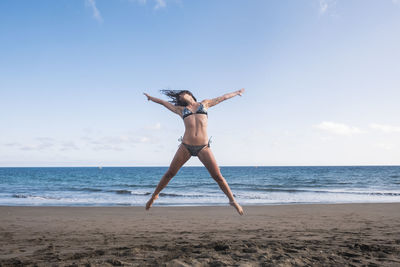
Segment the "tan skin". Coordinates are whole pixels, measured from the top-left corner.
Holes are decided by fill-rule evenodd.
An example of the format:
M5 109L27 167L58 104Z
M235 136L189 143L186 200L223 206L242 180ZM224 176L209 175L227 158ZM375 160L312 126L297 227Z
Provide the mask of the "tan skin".
M200 102L196 102L190 94L184 93L180 94L180 98L188 103L187 108L195 114L188 116L184 118L185 131L182 142L191 145L202 145L208 143L207 126L208 119L207 115L194 113L202 103L206 110L224 101L237 95L242 95L245 90L243 89L212 99L206 99ZM225 179L222 175L210 147L206 146L197 155L199 159L207 169L212 177L218 184L222 191L225 193L229 200L229 204L235 208L240 215L243 215L243 209L236 201ZM187 149L181 143L168 169L161 179L150 199L146 204L146 210L149 210L153 203L157 198L162 189L166 187L170 180L176 175L179 170L191 157L191 155ZM166 101L156 98L144 93L147 99L160 104L177 114L182 118L183 106L176 106Z

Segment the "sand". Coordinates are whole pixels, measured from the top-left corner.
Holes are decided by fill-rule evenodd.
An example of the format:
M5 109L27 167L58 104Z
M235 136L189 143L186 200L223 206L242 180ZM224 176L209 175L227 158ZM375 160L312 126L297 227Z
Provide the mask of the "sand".
M0 206L0 266L400 266L400 203L381 204L322 204L259 206L243 206L245 214L241 217L232 206L194 207L170 207L154 206L147 212L144 207L22 207Z

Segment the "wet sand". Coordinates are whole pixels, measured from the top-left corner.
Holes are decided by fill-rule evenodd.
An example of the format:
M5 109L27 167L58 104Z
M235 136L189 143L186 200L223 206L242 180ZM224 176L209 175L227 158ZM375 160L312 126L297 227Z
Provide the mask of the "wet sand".
M323 204L260 206L243 206L245 212L243 216L238 215L235 209L229 205L208 207L168 207L154 206L147 212L144 207L22 207L0 206L0 266L400 266L400 203L381 204Z

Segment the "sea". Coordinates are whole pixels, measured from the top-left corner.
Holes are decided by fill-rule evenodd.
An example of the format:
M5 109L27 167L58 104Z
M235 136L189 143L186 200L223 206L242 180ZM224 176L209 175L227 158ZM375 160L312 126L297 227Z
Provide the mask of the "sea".
M273 205L323 203L377 203L400 202L400 166L280 166L276 167L266 166L220 166L220 170L230 187L237 201L242 205ZM13 206L144 206L150 197L168 167L11 167L1 167L0 172L0 205ZM152 206L194 206L227 205L229 201L218 185L210 175L205 167L198 167L184 166L161 192L159 197Z

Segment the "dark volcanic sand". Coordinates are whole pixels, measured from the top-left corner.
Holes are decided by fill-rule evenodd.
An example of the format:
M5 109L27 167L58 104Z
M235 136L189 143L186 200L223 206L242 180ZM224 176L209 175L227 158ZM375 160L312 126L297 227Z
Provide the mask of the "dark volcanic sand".
M243 206L245 214L241 217L232 206L194 207L162 207L154 206L147 212L144 207L20 207L0 206L0 266L208 266L400 266L400 203L388 204L360 204L253 206Z

